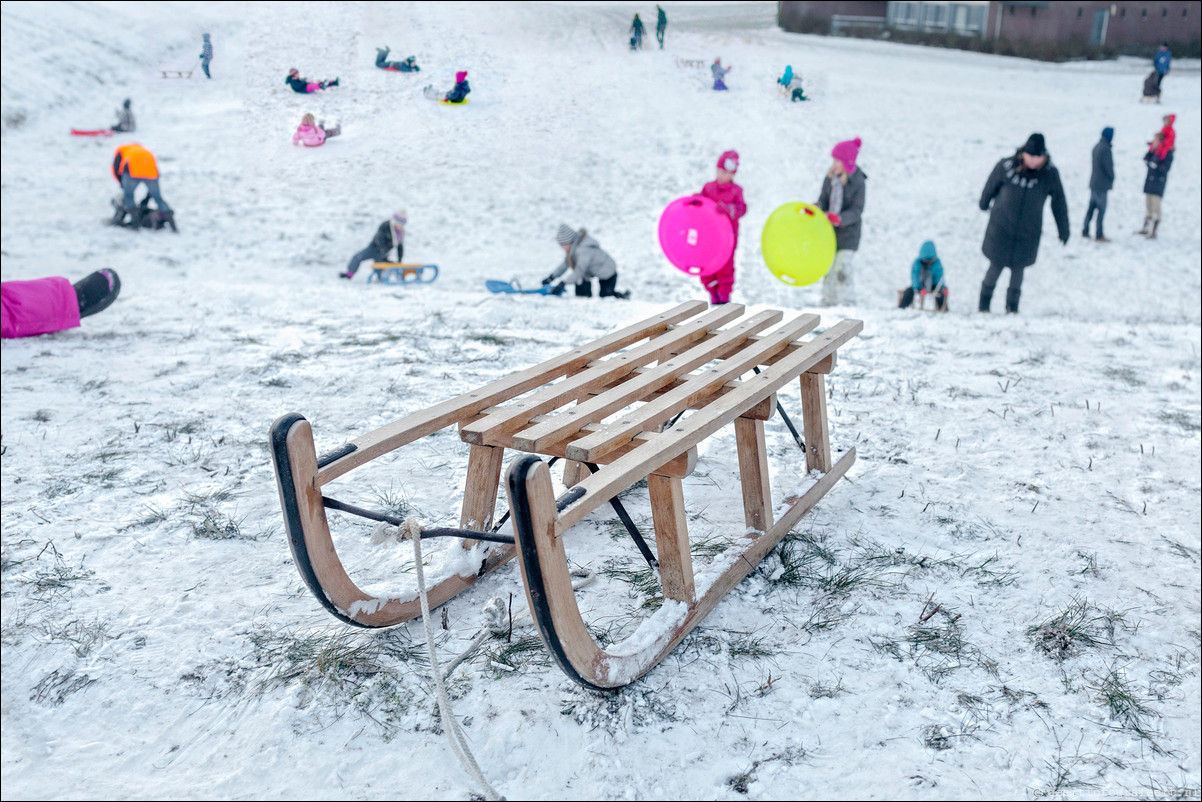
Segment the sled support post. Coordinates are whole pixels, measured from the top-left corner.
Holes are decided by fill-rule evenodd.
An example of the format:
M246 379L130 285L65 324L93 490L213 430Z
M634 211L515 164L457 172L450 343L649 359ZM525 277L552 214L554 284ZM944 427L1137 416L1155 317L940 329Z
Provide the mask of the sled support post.
M464 497L460 520L460 527L480 531L487 531L492 526L503 460L504 449L499 447L470 445ZM469 549L475 545L473 541L461 540L463 547Z
M682 479L651 474L647 477L656 539L657 557L659 561L662 586L665 598L690 604L695 601L695 591L694 578L683 497Z
M772 525L772 505L764 427L764 421L739 417L734 421L738 459L746 525L759 532L766 532Z
M825 378L824 374L804 373L800 377L806 457L807 470L829 471L832 465L827 416Z
M590 472L585 464L574 460L565 460L563 471L563 482L564 486L569 488L577 484L583 479L590 475Z

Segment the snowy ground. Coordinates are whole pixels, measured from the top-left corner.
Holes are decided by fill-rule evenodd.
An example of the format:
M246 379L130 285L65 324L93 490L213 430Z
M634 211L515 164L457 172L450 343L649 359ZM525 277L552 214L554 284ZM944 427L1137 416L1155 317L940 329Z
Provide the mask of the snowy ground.
M1196 62L1173 69L1162 106L1138 105L1143 62L1053 65L950 51L783 34L773 26L774 4L665 4L671 19L666 51L626 52L624 31L634 10L653 21L653 5L601 4L4 4L3 15L2 275L5 280L118 268L125 286L120 301L73 332L3 343L3 784L5 797L333 797L466 798L476 790L442 739L422 658L420 625L364 634L334 622L305 591L289 557L265 440L272 419L294 409L313 420L320 450L703 292L662 260L654 235L659 209L710 179L718 152L737 147L747 200L735 301L812 312L819 292L778 284L759 258L759 228L779 203L815 199L833 142L859 134L868 187L856 306L819 312L866 321L831 379L832 442L860 451L853 473L657 670L616 695L586 693L550 664L531 627L494 642L453 675L454 704L489 780L509 798L1197 797L1200 793L1200 336L1202 84ZM1048 214L1040 262L1028 274L1020 317L972 313L984 265L978 192L992 165L1039 129L1068 191L1074 239L1061 248ZM466 448L448 431L342 479L339 496L445 523L458 517ZM139 140L158 154L180 235L106 229L113 141L67 138L68 128L105 126L123 97L133 97ZM594 626L616 637L634 627L659 589L640 583L638 556L600 514L581 525L569 544L572 560L601 574L580 598ZM539 280L561 257L552 235L560 222L587 227L618 260L632 303L488 295L485 278ZM440 281L424 288L386 288L334 277L389 212L409 209L407 257L441 264ZM711 439L686 487L695 532L716 542L741 527L732 435ZM1132 238L1143 216L1141 151L1166 110L1180 115L1160 239ZM491 596L525 604L514 564L450 603L438 646L445 660L466 647ZM940 316L893 308L919 244L934 238L949 272L952 313ZM1079 239L1091 149L1104 125L1117 128L1107 247ZM410 582L408 547L369 545L365 528L342 523L338 537L367 583ZM290 134L305 110L342 123L345 135L317 152L291 147ZM451 110L421 99L424 84L448 86L456 69L471 70L472 105ZM205 30L214 34L214 80L162 80L157 70L192 67ZM804 75L815 102L791 106L772 84L787 62ZM793 480L804 463L786 436L771 439L776 487ZM676 62L718 56L734 66L727 95L709 92L705 72ZM342 77L340 90L301 98L282 84L290 66L311 78ZM374 47L384 44L424 65L417 77L374 70ZM644 491L624 497L636 520L651 528ZM1061 626L1063 651L1039 637Z

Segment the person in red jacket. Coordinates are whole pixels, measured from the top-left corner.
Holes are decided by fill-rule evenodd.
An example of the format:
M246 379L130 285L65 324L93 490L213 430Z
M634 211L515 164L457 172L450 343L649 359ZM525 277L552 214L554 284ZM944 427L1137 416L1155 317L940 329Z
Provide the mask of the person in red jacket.
M729 261L719 271L702 279L703 285L709 293L712 305L729 303L735 279L734 252L737 248L738 239L739 219L747 213L741 186L733 182L738 169L739 155L735 150L728 150L720 156L716 166L717 170L716 179L705 184L700 194L716 202L721 211L729 215L734 235L734 246Z

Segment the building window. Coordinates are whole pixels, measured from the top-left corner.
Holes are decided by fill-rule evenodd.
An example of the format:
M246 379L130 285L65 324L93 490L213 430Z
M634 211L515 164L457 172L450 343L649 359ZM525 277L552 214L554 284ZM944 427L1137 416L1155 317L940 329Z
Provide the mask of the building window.
M1183 8L1182 11L1182 16L1183 18L1187 17L1187 8Z
M1124 7L1120 9L1120 15L1119 13L1120 18L1125 18L1126 12L1127 9Z
M1162 8L1162 18L1168 17L1167 16L1167 8Z
M1037 12L1037 8L1033 6L1031 8L1031 17L1035 17Z
M1145 21L1147 18L1147 9L1145 8L1141 10L1141 21Z
M1007 12L1011 15L1014 15L1015 11L1015 6L1011 5L1009 7L1009 12Z
M1083 14L1083 9L1079 6L1077 10L1076 16L1078 19L1082 18Z

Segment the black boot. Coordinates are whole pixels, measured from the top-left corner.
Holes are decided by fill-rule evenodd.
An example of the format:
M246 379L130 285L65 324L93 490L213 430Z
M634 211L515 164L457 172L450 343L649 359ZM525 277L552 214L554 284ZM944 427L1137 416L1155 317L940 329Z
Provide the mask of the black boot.
M1134 233L1137 234L1147 235L1149 231L1149 226L1151 222L1151 217L1145 217L1142 228Z
M980 295L979 307L979 311L987 313L990 312L990 308L993 292L993 288L988 288L982 287Z
M1021 289L1008 288L1006 296L1006 313L1018 314L1019 301L1021 296Z
M89 316L105 309L115 301L120 292L121 284L116 272L108 268L95 272L74 284L81 318Z
M902 291L899 300L899 308L909 308L912 304L914 296L914 290L908 287Z
M162 217L165 224L170 227L173 232L178 233L178 229L175 223L172 210L166 210L161 212Z
M1159 226L1159 220L1152 222L1151 230L1147 235L1147 239L1155 239L1157 234L1158 224Z

